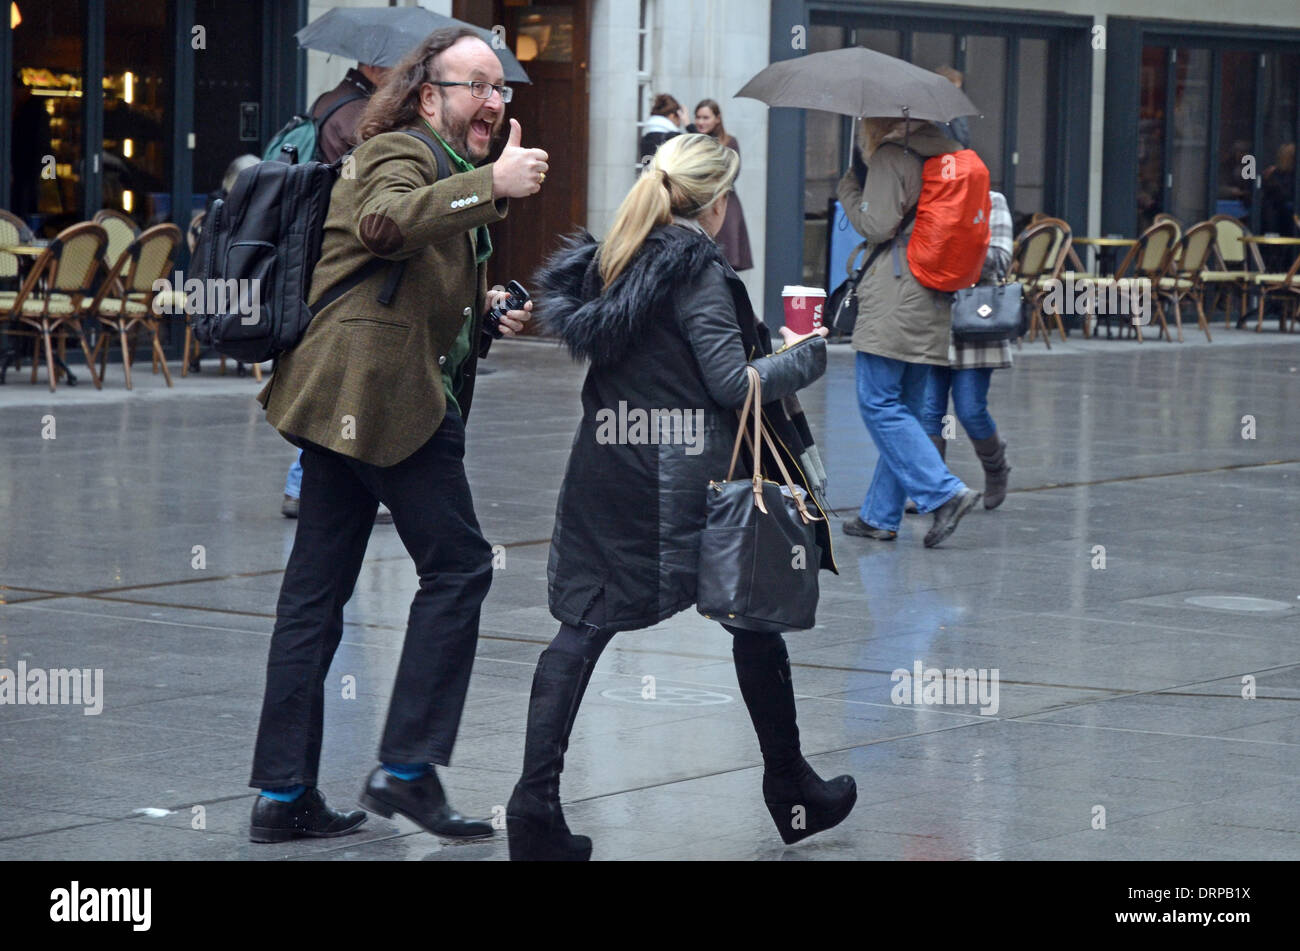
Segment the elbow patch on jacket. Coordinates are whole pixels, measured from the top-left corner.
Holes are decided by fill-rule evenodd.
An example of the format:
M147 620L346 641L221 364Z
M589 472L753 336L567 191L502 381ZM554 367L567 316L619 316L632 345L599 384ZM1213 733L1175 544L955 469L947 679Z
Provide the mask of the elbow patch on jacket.
M360 237L364 244L375 254L390 254L400 249L403 242L401 231L394 220L377 212L362 217L360 224Z

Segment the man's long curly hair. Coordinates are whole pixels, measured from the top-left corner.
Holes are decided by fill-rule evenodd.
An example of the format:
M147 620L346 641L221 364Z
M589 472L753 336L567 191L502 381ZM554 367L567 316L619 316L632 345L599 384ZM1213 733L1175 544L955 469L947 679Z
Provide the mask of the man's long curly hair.
M356 139L361 142L379 134L401 129L415 123L419 118L420 90L424 83L439 81L442 77L439 65L440 54L464 37L482 38L477 33L464 27L447 27L435 31L388 73L380 87L369 100L357 128Z

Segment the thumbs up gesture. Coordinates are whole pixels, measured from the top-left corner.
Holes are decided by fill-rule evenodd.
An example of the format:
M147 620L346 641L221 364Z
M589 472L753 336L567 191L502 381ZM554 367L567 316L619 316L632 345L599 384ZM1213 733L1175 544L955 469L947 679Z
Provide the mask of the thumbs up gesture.
M518 198L534 194L540 190L548 168L548 155L544 150L523 148L521 144L521 126L516 119L511 118L509 136L503 152L493 165L493 199L505 197Z

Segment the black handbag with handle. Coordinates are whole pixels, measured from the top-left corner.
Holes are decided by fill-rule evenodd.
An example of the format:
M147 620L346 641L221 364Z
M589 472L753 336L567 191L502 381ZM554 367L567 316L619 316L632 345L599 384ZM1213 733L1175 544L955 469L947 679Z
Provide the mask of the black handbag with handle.
M772 632L812 629L819 595L818 573L822 554L816 540L816 523L824 518L809 509L806 492L792 480L779 454L769 445L786 484L763 480L760 466L764 441L769 439L762 423L761 381L757 370L748 366L749 387L726 481L710 481L707 488L707 523L701 535L698 567L697 610L704 616L742 629ZM747 439L755 463L751 479L733 480L742 441ZM752 412L753 439L745 427Z
M1015 281L1005 284L980 285L955 291L951 310L951 327L953 335L960 340L992 342L1014 338L1022 333L1022 286Z
M904 215L894 236L877 244L859 267L853 268L853 262L869 246L865 240L852 251L846 264L849 277L834 289L828 300L824 313L824 323L832 334L839 336L852 336L859 314L858 288L863 276L879 256L892 245L897 236L906 230L916 213L915 205Z

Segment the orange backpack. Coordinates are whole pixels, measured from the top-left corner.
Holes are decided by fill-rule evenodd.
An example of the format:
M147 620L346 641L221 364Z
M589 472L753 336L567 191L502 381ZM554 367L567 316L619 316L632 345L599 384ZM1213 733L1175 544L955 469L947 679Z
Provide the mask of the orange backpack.
M987 168L973 149L962 150L932 157L924 162L922 188L907 254L910 269L918 282L931 289L950 292L977 284L990 240L990 176Z

